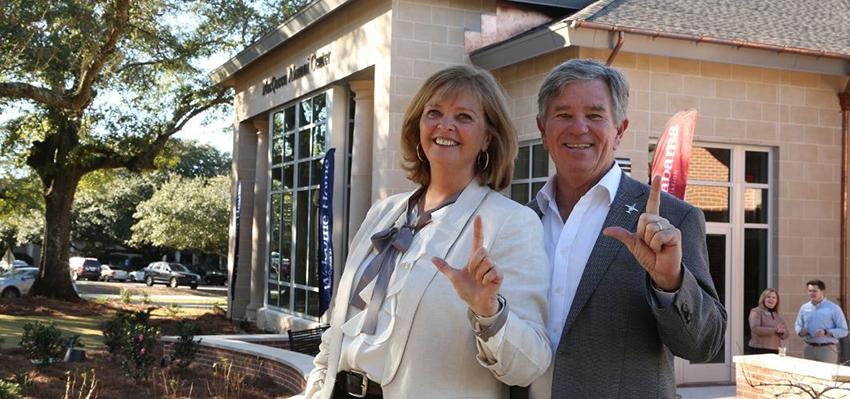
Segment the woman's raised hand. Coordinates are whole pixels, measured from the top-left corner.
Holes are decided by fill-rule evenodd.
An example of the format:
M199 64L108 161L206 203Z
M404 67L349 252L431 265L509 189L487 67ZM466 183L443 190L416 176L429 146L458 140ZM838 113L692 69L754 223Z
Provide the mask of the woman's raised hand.
M459 297L466 302L471 310L479 316L491 316L498 312L499 306L497 296L504 277L489 257L487 249L483 245L482 221L480 216L476 216L474 220L473 239L471 254L467 264L463 267L458 269L451 266L443 259L436 257L432 258L432 262L450 281Z

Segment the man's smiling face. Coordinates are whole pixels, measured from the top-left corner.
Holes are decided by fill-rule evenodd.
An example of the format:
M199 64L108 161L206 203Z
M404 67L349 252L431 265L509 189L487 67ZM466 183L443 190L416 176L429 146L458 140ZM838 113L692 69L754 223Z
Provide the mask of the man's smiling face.
M564 179L574 187L582 187L587 190L599 181L613 164L615 151L628 124L627 118L618 124L615 120L611 96L605 83L599 80L569 82L549 103L543 118L537 121L544 145L555 164L559 178Z

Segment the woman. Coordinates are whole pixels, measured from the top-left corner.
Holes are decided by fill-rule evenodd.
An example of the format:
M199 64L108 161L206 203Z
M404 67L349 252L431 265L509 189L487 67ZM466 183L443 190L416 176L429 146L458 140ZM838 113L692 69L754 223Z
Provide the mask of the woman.
M786 323L779 313L779 297L777 291L771 288L767 288L761 294L759 298L758 305L750 311L749 318L749 322L751 333L751 338L748 344L748 353L754 354L777 353L778 348L782 340L785 340L788 336Z
M345 398L367 393L367 397L411 398L508 398L508 385L528 385L547 369L551 356L544 325L547 306L548 276L540 222L533 211L495 192L508 187L517 150L516 135L508 116L501 88L488 72L465 65L444 69L429 78L412 100L403 118L401 149L408 178L419 186L417 190L378 201L371 208L354 239L336 295L330 328L326 331L306 388L306 397Z

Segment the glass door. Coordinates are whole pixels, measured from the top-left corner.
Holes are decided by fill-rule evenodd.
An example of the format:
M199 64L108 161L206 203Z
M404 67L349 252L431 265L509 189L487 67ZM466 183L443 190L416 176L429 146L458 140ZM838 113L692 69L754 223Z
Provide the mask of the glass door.
M737 292L733 289L731 276L732 272L731 261L732 256L731 233L731 227L727 224L721 224L707 223L706 228L706 241L709 260L709 267L712 279L720 300L728 310L733 302L732 293ZM716 382L727 382L735 378L731 359L732 355L732 348L740 343L732 342L731 325L727 324L723 347L715 357L706 362L692 362L676 357L675 362L677 384L705 383Z

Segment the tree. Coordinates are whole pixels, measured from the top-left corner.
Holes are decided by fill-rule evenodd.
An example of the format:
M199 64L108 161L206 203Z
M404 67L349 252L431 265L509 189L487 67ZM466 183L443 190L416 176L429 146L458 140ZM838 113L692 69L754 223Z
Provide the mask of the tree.
M170 144L164 151L161 162L162 164L161 169L167 170L184 177L210 177L230 174L231 164L231 157L226 153L221 152L212 146L191 141L173 140Z
M230 103L233 93L224 87L213 85L199 65L200 61L218 52L232 53L258 37L274 23L281 21L303 1L197 0L8 0L0 10L0 111L12 109L19 115L3 131L3 143L24 149L26 163L40 180L45 213L40 272L31 290L31 294L71 300L79 298L72 287L67 269L69 250L72 206L79 183L84 176L96 170L122 168L135 172L155 167L154 161L171 137L195 116ZM254 9L255 3L268 8L265 12Z
M173 175L190 178L199 176L210 177L221 175L229 175L231 161L229 155L218 150L212 146L200 144L196 142L173 139L166 146L156 160L157 171L137 174L124 170L102 170L86 175L81 181L72 211L71 237L73 242L78 242L88 249L112 246L125 245L131 240L131 227L138 221L134 216L139 204L151 198L158 189Z
M135 221L134 216L137 205L151 197L157 189L168 178L162 173L153 173L135 174L122 170L96 171L84 177L79 189L72 212L71 238L83 246L79 248L94 249L99 247L123 245L131 239L130 230Z
M151 198L138 206L135 217L138 221L132 228L132 245L149 245L174 248L180 250L197 250L222 256L227 254L228 235L230 179L225 175L211 178L184 178L175 176L161 187Z

